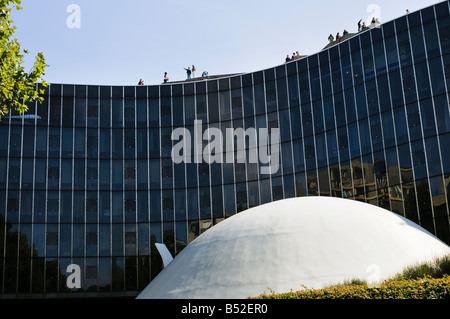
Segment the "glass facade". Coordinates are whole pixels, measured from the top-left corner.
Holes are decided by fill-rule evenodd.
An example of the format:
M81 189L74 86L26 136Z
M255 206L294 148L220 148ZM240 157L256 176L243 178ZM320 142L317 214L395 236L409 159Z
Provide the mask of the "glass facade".
M150 86L96 86L53 84L46 90L44 103L30 105L25 117L12 113L0 123L0 296L51 296L69 294L84 296L135 296L162 270L162 261L153 243L164 242L174 256L199 235L224 219L248 208L281 199L299 196L333 196L362 201L391 210L421 225L450 245L450 124L449 101L450 75L450 27L449 2L446 1L374 28L317 54L262 71L208 80ZM250 161L239 152L239 137L234 146L235 161L218 160L212 163L192 160L176 164L172 157L173 147L179 142L171 137L174 130L181 127L192 133L198 120L202 120L202 133L207 128L220 129L226 145L227 129L279 128L279 169L271 174L261 174L261 164ZM67 267L74 264L81 268L81 288L69 288ZM257 151L245 144L245 155ZM211 140L201 139L201 149L205 148Z

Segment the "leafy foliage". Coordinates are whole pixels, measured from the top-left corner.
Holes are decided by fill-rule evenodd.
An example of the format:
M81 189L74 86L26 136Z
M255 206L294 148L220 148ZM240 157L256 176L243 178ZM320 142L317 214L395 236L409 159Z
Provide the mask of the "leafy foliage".
M24 103L31 102L43 102L43 97L39 96L44 93L44 89L36 90L36 82L41 81L44 88L48 85L45 81L41 80L47 66L43 53L36 54L34 66L29 73L25 72L23 65L22 67L24 55L28 53L25 49L22 55L20 45L17 39L11 39L15 32L16 28L12 24L11 13L13 9L21 10L20 4L22 0L0 0L0 120L12 110L16 110L21 114L29 109Z
M370 286L363 281L355 280L323 289L306 289L294 292L276 294L272 290L270 294L263 294L253 299L450 299L450 256L445 256L434 261L413 266L407 268L400 274L376 286Z
M253 299L450 299L450 277L447 275L438 279L427 276L419 279L409 280L390 280L383 283L376 287L371 287L366 284L350 285L341 285L323 289L315 290L305 290L279 294L261 295Z

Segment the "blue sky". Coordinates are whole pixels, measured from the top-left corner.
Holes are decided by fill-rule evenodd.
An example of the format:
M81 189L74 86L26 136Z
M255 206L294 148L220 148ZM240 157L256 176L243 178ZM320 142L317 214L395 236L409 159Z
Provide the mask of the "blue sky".
M26 67L31 68L36 52L43 52L49 65L44 79L51 83L106 85L136 85L141 77L147 86L162 83L164 72L168 72L171 81L185 80L186 76L184 68L195 64L198 77L205 69L210 75L253 72L282 64L287 54L297 51L302 55L309 55L320 51L327 43L328 36L347 29L350 33L357 31L357 23L360 19L367 20L374 16L385 22L403 15L408 8L412 12L442 1L430 0L349 0L332 1L328 0L301 1L295 0L163 0L22 0L23 10L13 12L14 24L17 28L15 36L20 42L23 48L31 51L26 58ZM66 20L78 16L80 24L78 28L70 28ZM71 4L76 4L81 11L66 11Z

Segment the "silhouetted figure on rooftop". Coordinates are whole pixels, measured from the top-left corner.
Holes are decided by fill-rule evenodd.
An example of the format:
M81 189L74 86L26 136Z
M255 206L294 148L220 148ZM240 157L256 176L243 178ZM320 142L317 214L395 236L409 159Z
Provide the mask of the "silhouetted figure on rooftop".
M190 67L186 68L188 69L184 68L186 71L187 75L187 79L191 79L191 75L192 71L191 71Z

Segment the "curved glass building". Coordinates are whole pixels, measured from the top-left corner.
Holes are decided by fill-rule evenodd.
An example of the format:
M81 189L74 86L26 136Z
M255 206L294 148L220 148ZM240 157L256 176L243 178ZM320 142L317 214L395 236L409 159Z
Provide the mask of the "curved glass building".
M165 243L174 256L195 238L224 219L245 209L273 201L298 196L334 196L367 202L395 212L421 225L450 245L450 124L449 101L450 75L450 3L446 1L355 35L316 54L258 72L150 86L98 86L53 84L46 90L44 103L30 106L26 115L11 114L0 122L0 291L3 298L41 296L97 297L136 296L164 267L154 243Z

